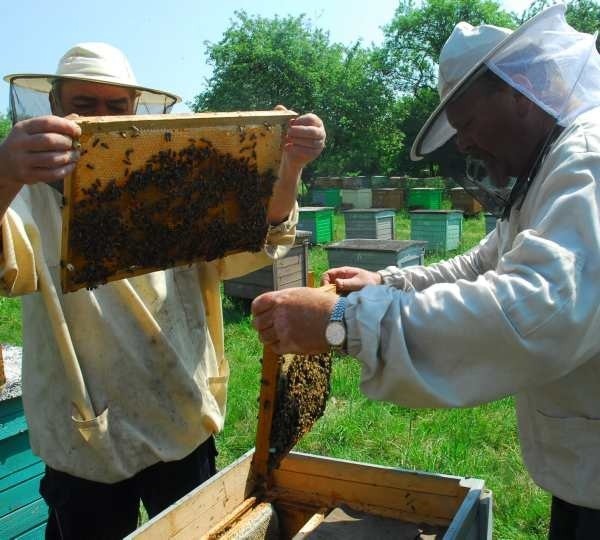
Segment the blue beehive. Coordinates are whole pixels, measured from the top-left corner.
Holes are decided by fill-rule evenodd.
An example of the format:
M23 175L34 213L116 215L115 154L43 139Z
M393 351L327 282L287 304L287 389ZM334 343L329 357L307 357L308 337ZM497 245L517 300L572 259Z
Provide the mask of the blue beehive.
M462 211L454 210L417 210L410 212L411 228L411 239L416 240L423 240L428 242L427 251L446 251L458 248L462 237L462 227L463 215Z
M48 508L39 493L39 484L44 471L44 465L38 457L33 454L29 446L28 431L23 409L21 397L20 370L20 348L10 347L5 352L5 369L7 382L0 393L0 538L43 539L48 513Z
M358 209L354 210L348 210L344 212L346 238L367 238L387 240L391 240L395 238L395 211L390 209Z

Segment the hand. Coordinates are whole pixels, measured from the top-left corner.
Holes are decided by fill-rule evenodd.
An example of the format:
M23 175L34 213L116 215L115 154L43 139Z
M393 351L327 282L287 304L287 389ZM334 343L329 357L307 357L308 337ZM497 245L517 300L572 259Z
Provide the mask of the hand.
M296 169L301 169L320 155L325 146L326 134L323 123L319 117L312 113L309 113L290 120L285 140L283 151L283 159L287 166Z
M253 325L258 330L261 341L265 344L270 345L277 354L293 353L302 354L316 354L328 351L330 347L325 338L325 331L330 315L337 300L337 295L314 288L290 288L279 291L269 292L256 298L252 303Z
M73 140L81 135L81 128L74 121L54 116L44 116L21 121L14 126L7 137L0 146L0 187L14 187L41 182L51 182L59 180L71 173L79 157L79 152L73 149Z
M382 278L378 273L358 268L345 266L345 267L334 268L329 270L323 275L322 280L323 284L335 284L338 291L342 293L347 293L360 290L367 285L378 285L382 284Z

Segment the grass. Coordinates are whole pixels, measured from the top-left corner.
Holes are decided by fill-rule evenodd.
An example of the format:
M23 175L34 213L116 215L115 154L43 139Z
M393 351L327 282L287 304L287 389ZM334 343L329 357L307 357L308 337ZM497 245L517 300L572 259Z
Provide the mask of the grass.
M532 483L521 461L513 402L510 398L469 409L445 410L421 409L412 410L387 403L368 400L359 390L360 364L349 356L335 359L332 380L332 395L324 415L298 445L297 450L339 458L416 470L482 478L494 493L494 537L504 540L545 539L548 521L549 496ZM224 297L226 350L231 364L231 377L225 430L218 436L218 466L222 469L254 445L257 414L261 348L248 316L240 304ZM0 335L3 343L21 344L20 303L18 299L0 298ZM484 235L485 226L483 217L465 219L462 242L458 250L444 255L449 256L473 247ZM310 253L310 265L317 279L327 267L326 253L321 247L313 247ZM399 212L397 222L397 239L410 239L410 222L407 214ZM343 217L337 214L335 225L335 239L342 239L344 234ZM443 254L427 255L427 264L439 260Z

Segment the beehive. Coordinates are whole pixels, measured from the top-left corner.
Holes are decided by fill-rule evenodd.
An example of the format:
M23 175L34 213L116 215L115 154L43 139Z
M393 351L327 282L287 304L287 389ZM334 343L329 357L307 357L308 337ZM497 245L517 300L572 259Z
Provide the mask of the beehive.
M486 213L484 214L485 226L485 232L486 236L488 234L496 228L496 226L498 219L496 216L491 213Z
M341 206L342 202L341 196L340 189L336 188L323 188L321 189L313 189L311 192L311 201L313 205L320 206L333 207L337 208Z
M395 211L383 208L374 209L362 209L348 210L344 212L346 238L365 238L385 240L393 240L395 237Z
M371 208L372 204L372 193L371 189L342 189L341 191L342 201L344 205L348 205L349 208L364 209Z
M406 205L408 208L421 209L441 209L442 205L442 200L443 190L436 188L409 188Z
M426 251L446 251L456 249L459 245L462 238L462 231L463 215L461 211L455 210L416 210L410 212L411 234L411 240L422 240L427 242Z
M368 270L375 271L391 266L406 267L406 266L423 265L426 241L402 240L347 239L326 246L329 268L348 266L363 268Z
M404 207L404 189L397 187L393 188L380 188L372 190L372 204L373 208L389 208L397 210Z
M7 382L0 392L0 538L17 538L40 539L44 538L45 525L48 515L48 509L39 492L39 484L44 472L44 464L32 451L29 444L28 431L21 396L21 350L16 347L5 347Z
M461 187L455 187L450 190L450 199L452 204L452 208L463 211L464 215L469 216L475 215L482 211L482 206L471 194Z
M310 232L297 230L295 243L286 256L276 260L271 265L234 279L224 281L224 292L231 297L249 299L253 299L265 292L292 287L302 287L308 285L308 266L309 262L308 249L312 235Z
M312 244L321 244L331 242L334 236L334 207L327 207L309 206L299 208L299 215L298 228L304 230L310 231L312 236Z
M63 290L67 292L83 287L91 288L101 283L200 260L210 260L231 253L247 250L256 251L262 248L267 229L266 210L281 159L282 140L288 120L296 115L289 111L254 112L143 116L93 117L77 120L83 132L78 143L82 155L75 170L66 181L64 193L61 275Z

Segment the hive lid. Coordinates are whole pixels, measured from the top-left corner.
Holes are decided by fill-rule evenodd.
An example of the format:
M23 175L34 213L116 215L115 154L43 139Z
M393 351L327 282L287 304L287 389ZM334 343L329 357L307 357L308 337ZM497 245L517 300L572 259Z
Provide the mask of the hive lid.
M63 228L61 262L61 280L64 293L85 287L91 288L101 283L202 260L209 260L240 251L262 249L267 230L266 210L281 158L282 144L288 121L296 115L291 111L250 111L250 112L92 117L77 119L83 133L77 143L82 155L75 169L65 182L63 205Z
M363 239L357 238L355 239L347 239L324 246L325 250L334 250L338 249L343 250L366 250L386 252L399 252L411 247L427 245L427 241L413 240L393 240L371 239Z

